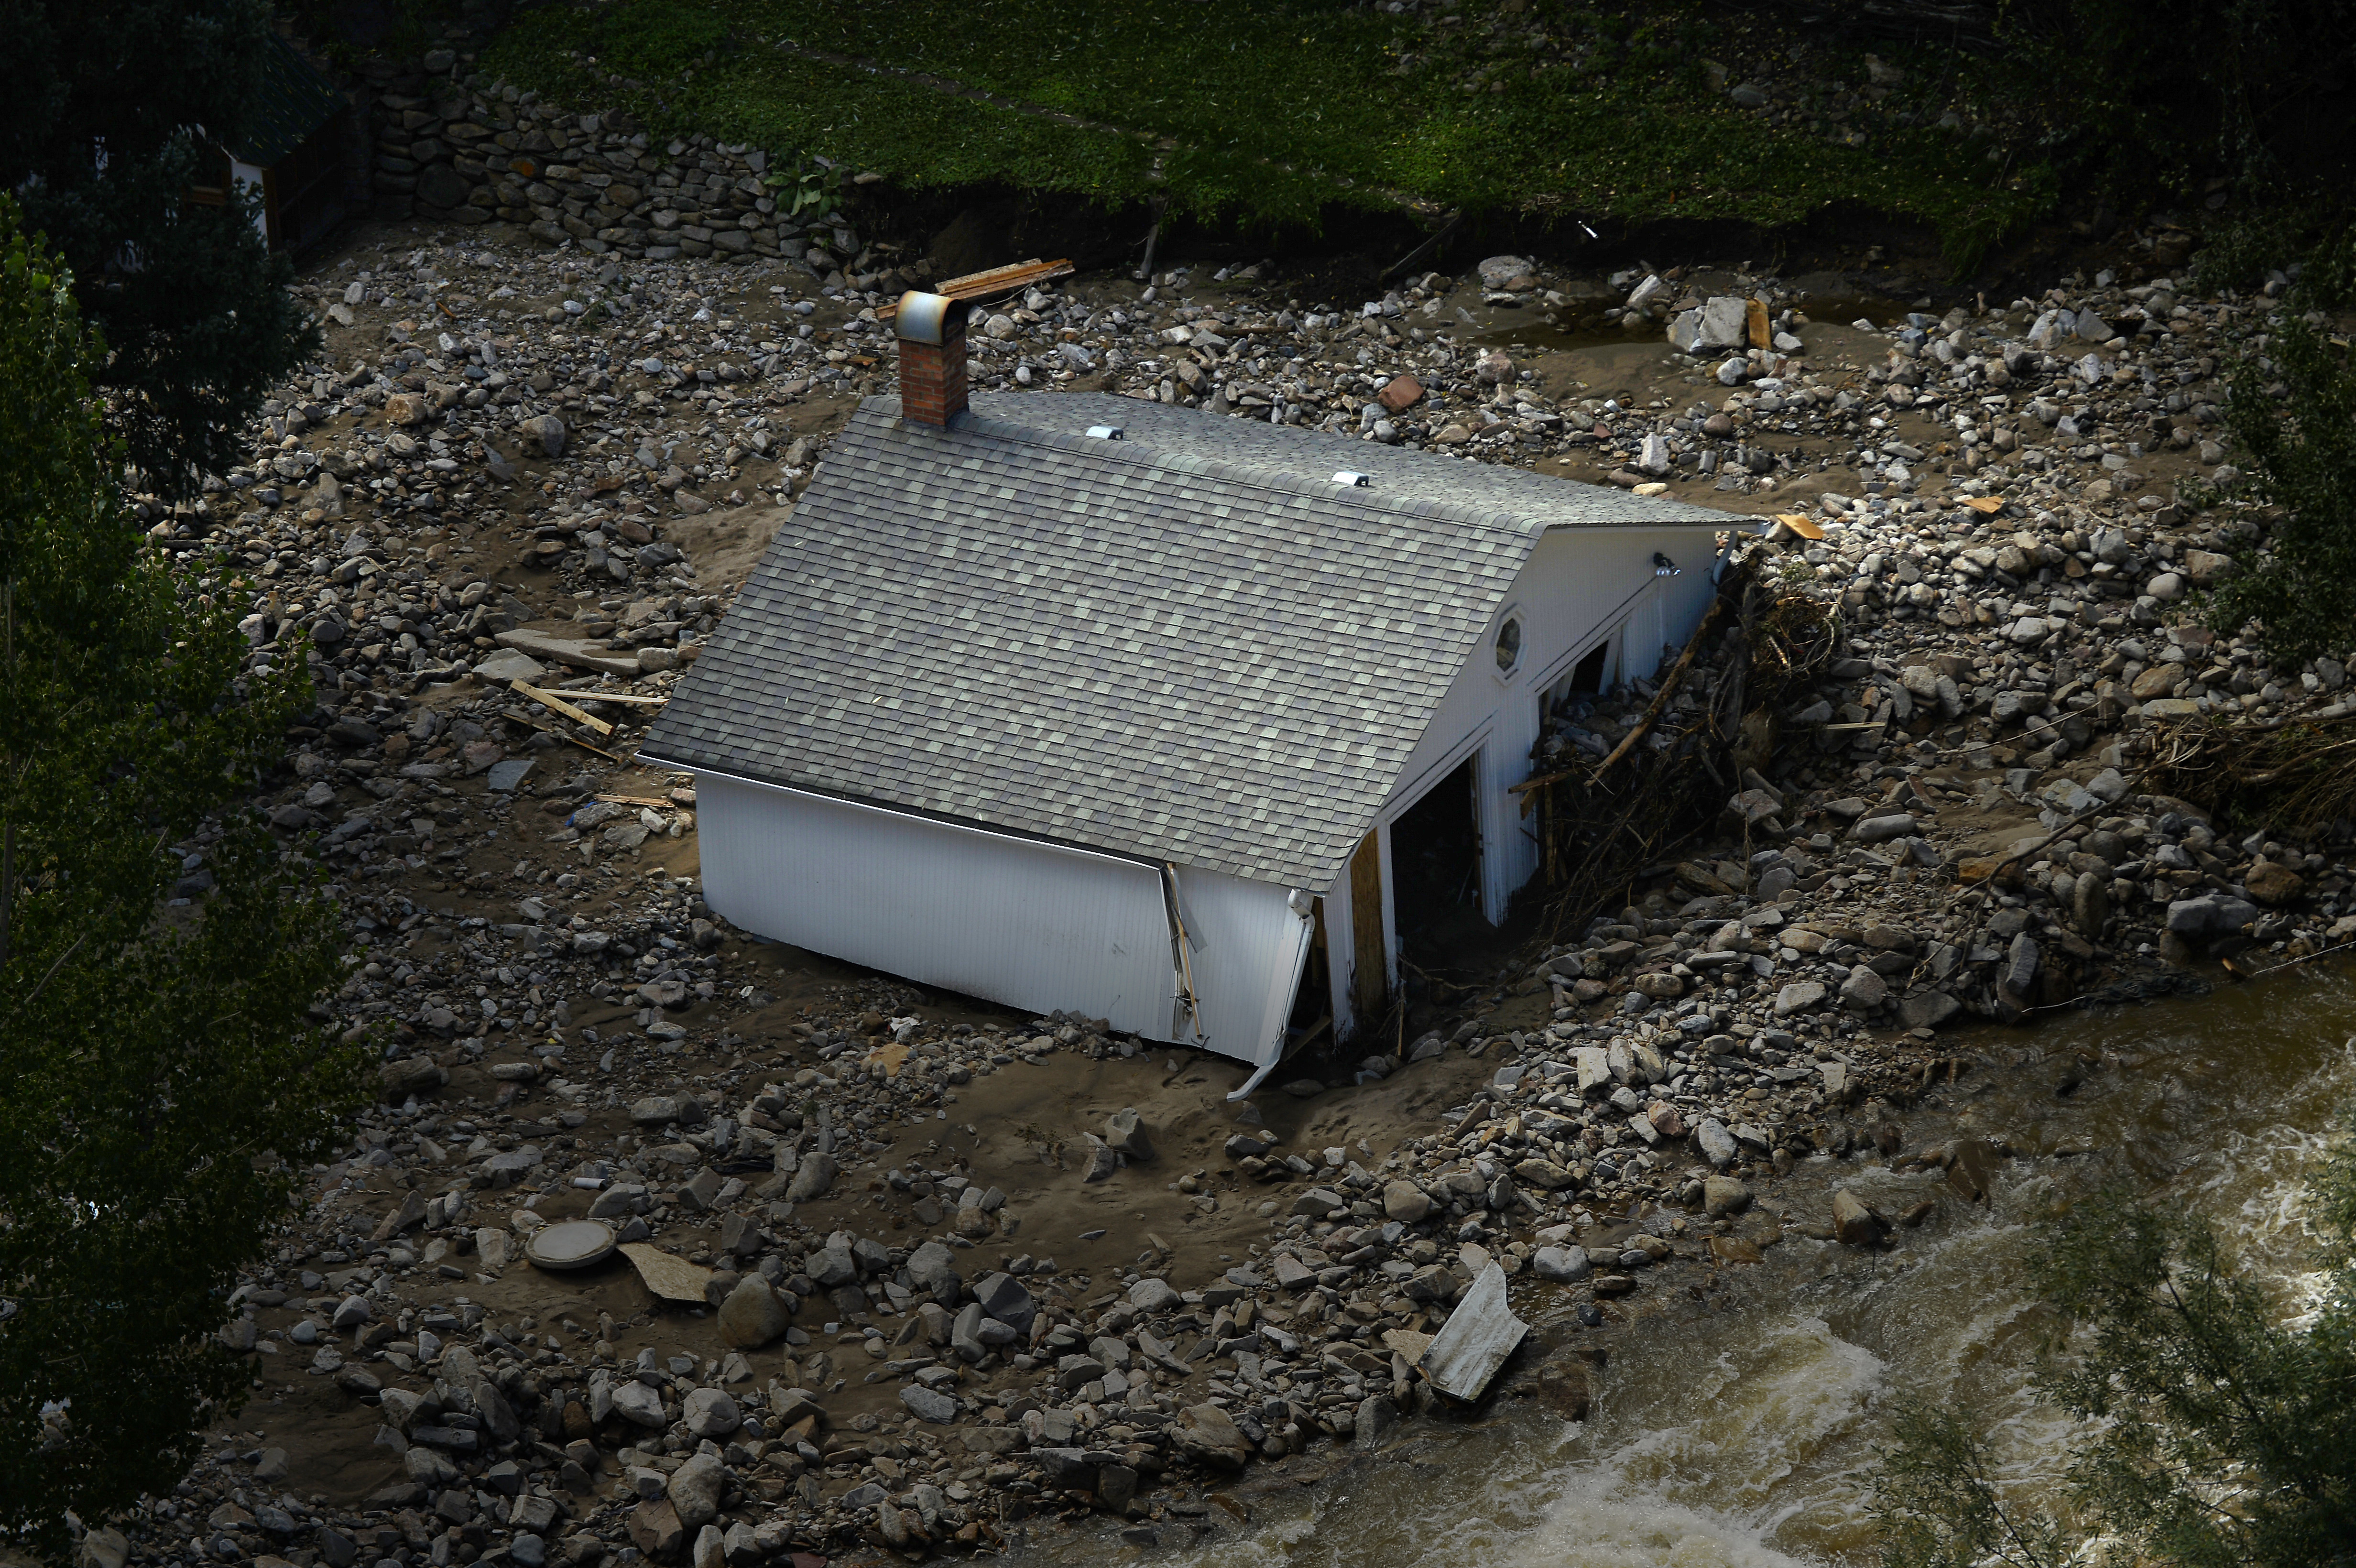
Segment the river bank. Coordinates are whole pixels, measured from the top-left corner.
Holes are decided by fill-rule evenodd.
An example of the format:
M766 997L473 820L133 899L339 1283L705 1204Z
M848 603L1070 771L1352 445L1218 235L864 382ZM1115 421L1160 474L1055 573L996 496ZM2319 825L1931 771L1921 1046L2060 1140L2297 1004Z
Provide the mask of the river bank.
M2115 1181L2217 1228L2233 1266L2296 1312L2313 1268L2306 1190L2356 1083L2356 985L2337 963L2260 987L2071 1015L2000 1039L2008 1051L2028 1040L2031 1061L1930 1097L1904 1118L1923 1150L1982 1140L2008 1147L1980 1202L1965 1200L1939 1169L1878 1158L1804 1162L1779 1190L1794 1210L1821 1211L1830 1189L1844 1184L1893 1212L1934 1200L1938 1211L1889 1251L1858 1251L1795 1233L1699 1296L1681 1289L1648 1293L1643 1317L1615 1336L1586 1421L1567 1423L1539 1398L1505 1398L1470 1420L1424 1423L1375 1453L1324 1452L1258 1472L1234 1493L1249 1521L1215 1514L1216 1536L1169 1555L1176 1563L1389 1567L1440 1559L1493 1568L1544 1563L1601 1568L1780 1568L1878 1562L1870 1482L1889 1403L1908 1396L1971 1412L1997 1440L1997 1479L2010 1502L2054 1503L2072 1435L2067 1421L2029 1396L2029 1377L2051 1324L2026 1289L2034 1221L2051 1204ZM1043 1539L1025 1562L1102 1562L1110 1531L1100 1526ZM1530 1303L1537 1334L1592 1343L1561 1307Z
M1836 276L1786 281L1729 271L1590 278L1505 256L1366 302L1295 298L1275 268L1073 280L985 313L973 372L985 386L1109 389L1681 495L1772 525L1777 581L1839 613L1846 642L1719 825L1580 932L1425 999L1404 1049L1322 1057L1236 1108L1237 1066L921 990L729 932L698 900L692 791L629 763L631 733L725 608L857 397L890 389L891 342L842 278L764 261L618 262L483 230L372 232L304 279L328 320L328 360L286 395L203 516L158 517L156 540L208 592L252 573L253 658L284 658L306 633L322 693L267 804L284 833L332 867L357 934L340 1020L386 1048L385 1093L224 1337L255 1369L256 1395L209 1463L127 1532L121 1554L320 1562L713 1560L1010 1544L1045 1516L1099 1519L1143 1546L1211 1529L1239 1471L1325 1467L1335 1439L1376 1448L1433 1403L1411 1354L1489 1261L1545 1332L1511 1382L1566 1417L1591 1404L1653 1303L1740 1300L1744 1272L1835 1239L1878 1257L1941 1220L1863 1175L1845 1205L1821 1176L1932 1153L1908 1117L2029 1067L2040 1036L1946 1030L2215 964L2297 959L2349 938L2346 843L2233 838L2138 783L2149 738L2198 715L2343 717L2344 666L2268 671L2253 647L2171 623L2258 513L2191 508L2174 487L2219 475L2216 375L2267 301L2194 298L2148 264L1998 309L1933 317ZM560 1275L523 1261L535 1232L593 1215L652 1253ZM1552 758L1566 763L1622 741L1655 693L1640 684L1564 718ZM1936 1163L1955 1207L1990 1174L1952 1146Z

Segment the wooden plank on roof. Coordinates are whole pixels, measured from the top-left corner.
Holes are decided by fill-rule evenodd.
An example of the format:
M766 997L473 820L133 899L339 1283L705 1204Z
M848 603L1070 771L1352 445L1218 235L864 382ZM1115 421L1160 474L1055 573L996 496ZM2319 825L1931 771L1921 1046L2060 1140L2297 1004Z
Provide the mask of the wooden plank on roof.
M970 301L1069 275L1076 270L1067 258L1050 261L1035 259L956 278L935 284L928 292L956 300ZM887 322L896 315L897 301L875 309L875 319Z

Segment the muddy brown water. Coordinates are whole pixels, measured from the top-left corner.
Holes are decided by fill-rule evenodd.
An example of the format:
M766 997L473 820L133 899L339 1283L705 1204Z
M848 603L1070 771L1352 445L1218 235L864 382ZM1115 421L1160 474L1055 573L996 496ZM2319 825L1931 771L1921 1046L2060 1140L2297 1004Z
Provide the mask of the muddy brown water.
M1940 1093L1907 1122L1909 1148L1966 1134L2002 1137L2017 1149L1984 1206L1959 1206L1939 1176L1863 1163L1805 1162L1772 1195L1797 1217L1822 1212L1835 1186L1849 1186L1889 1212L1933 1196L1941 1210L1892 1252L1868 1254L1787 1233L1761 1266L1730 1271L1730 1289L1618 1330L1591 1419L1569 1424L1526 1401L1501 1401L1484 1420L1462 1425L1411 1424L1385 1453L1342 1467L1320 1486L1250 1488L1248 1526L1212 1509L1213 1533L1153 1557L1208 1568L1400 1568L1436 1562L1493 1568L1859 1568L1877 1561L1869 1508L1875 1445L1886 1441L1884 1406L1900 1393L1976 1406L1996 1432L2007 1485L2033 1493L2061 1468L2067 1425L2029 1396L2028 1370L2048 1324L2021 1290L2034 1216L2055 1199L2112 1179L2210 1220L2243 1264L2271 1282L2288 1312L2311 1283L2306 1189L2356 1079L2356 967L2304 971L2201 998L2088 1014L1977 1043L2043 1058ZM1017 1561L1098 1562L1111 1542L1094 1532L1034 1545ZM1555 1287L1517 1289L1517 1310L1578 1343Z

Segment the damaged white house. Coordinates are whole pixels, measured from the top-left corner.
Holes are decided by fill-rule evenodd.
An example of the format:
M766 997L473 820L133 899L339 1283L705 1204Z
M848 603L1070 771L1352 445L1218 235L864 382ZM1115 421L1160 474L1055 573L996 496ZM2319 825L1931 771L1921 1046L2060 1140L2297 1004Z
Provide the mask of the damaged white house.
M742 929L846 961L1038 1012L1073 1010L1151 1040L1193 1044L1266 1068L1323 1027L1344 1039L1382 1019L1399 972L1402 928L1448 899L1494 923L1537 862L1515 795L1548 703L1653 672L1707 608L1725 514L1443 455L1109 395L966 395L964 305L911 294L898 315L903 397L862 405L641 748L641 759L696 775L705 899Z

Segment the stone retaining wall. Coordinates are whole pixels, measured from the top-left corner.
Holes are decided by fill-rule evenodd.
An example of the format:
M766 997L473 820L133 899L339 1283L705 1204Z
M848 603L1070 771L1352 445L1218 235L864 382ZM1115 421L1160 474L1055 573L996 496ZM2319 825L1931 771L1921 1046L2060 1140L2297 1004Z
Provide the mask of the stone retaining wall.
M519 226L551 246L570 242L584 252L661 261L681 256L762 258L805 264L824 283L890 290L920 281L870 259L864 241L839 208L794 219L782 214L764 180L772 162L764 149L716 143L709 136L658 141L624 113L566 110L467 70L468 59L444 48L430 51L414 67L371 59L348 84L369 132L368 171L375 217L466 226L502 222Z

